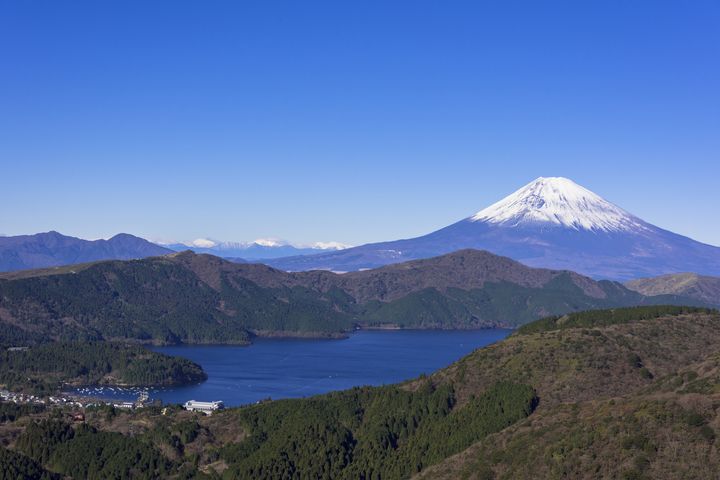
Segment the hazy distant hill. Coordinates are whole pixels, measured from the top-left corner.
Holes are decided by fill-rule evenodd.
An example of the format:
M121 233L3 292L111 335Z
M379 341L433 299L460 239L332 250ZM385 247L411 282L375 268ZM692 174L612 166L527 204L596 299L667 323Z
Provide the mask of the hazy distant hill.
M420 237L364 245L332 252L270 260L266 263L279 268L292 271L323 269L338 271L353 271L422 258L428 258L466 248L481 249L509 257L535 267L572 270L592 277L620 280L690 271L710 275L720 275L720 247L707 245L650 224L566 178L539 178L509 196L469 217L444 228Z
M46 339L135 339L154 342L225 343L246 343L252 334L271 335L339 335L356 327L447 328L474 328L494 326L516 326L544 316L594 308L646 304L697 304L701 302L677 296L646 297L610 280L598 282L572 272L529 268L512 260L481 251L466 250L435 258L342 275L324 271L289 273L258 264L236 264L217 257L186 252L134 261L106 261L56 269L0 274L0 339L6 344L23 344Z
M630 289L639 292L645 295L660 295L665 294L680 295L696 299L711 305L720 305L720 278L700 275L692 273L681 273L641 279L631 281L624 284Z
M57 266L112 259L134 259L167 254L173 251L132 235L121 233L107 240L97 240L91 241L63 235L55 231L51 232L17 236L0 237L0 271L13 271Z

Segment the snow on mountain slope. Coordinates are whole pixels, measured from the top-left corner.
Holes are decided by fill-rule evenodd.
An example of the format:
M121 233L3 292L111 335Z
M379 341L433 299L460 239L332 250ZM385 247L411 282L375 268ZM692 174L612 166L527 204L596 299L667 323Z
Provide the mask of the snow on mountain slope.
M218 245L215 241L208 239L203 238L199 238L194 240L187 246L191 246L199 248L212 248Z
M645 229L644 222L594 193L566 178L560 177L540 177L512 194L470 217L470 221L481 221L508 226L516 226L546 223L577 230L582 229L594 231L631 231L639 229Z

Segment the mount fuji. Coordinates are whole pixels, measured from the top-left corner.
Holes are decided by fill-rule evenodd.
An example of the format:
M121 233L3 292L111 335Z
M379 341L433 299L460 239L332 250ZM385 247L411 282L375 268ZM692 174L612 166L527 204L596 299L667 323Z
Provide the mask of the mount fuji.
M597 278L623 280L681 272L692 272L708 275L720 275L720 248L702 243L655 226L637 217L568 179L560 177L541 177L494 204L461 221L421 237L364 245L339 251L269 260L268 264L281 269L293 271L320 269L339 271L355 271L415 259L426 258L468 248L488 250L493 253L510 257L529 266L571 270Z

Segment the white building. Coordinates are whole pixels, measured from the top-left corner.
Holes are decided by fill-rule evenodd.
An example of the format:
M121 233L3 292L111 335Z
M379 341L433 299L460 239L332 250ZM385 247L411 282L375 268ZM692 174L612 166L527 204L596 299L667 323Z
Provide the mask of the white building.
M224 405L222 401L218 401L206 402L201 401L189 400L183 405L186 410L193 411L198 411L206 414L210 414L215 411L223 409Z

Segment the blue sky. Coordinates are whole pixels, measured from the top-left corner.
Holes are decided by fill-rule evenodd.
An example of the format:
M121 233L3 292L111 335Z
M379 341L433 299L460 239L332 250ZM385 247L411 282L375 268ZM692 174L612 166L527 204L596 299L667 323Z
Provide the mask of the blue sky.
M539 176L567 176L651 223L720 246L720 87L720 5L717 1L465 2L183 2L85 2L3 2L0 8L0 233L17 234L54 230L87 238L107 237L122 231L154 239L190 240L201 236L233 241L273 236L299 242L336 240L352 244L416 236L470 215Z

